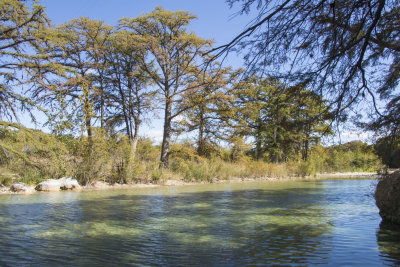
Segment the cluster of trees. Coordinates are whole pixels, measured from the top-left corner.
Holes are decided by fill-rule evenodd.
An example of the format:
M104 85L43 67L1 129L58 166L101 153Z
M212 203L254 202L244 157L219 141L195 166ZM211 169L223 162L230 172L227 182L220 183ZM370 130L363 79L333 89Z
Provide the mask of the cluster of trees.
M246 15L255 11L257 15L250 21L248 27L232 39L229 43L213 49L215 57L233 51L246 51L244 56L246 67L249 73L261 73L274 76L310 88L327 99L334 116L341 123L348 118L348 111L352 109L356 114L357 125L376 133L378 138L376 148L384 163L393 167L400 165L398 154L400 101L399 89L400 73L400 3L395 0L334 0L328 1L322 0L310 1L296 0L292 1L282 0L226 0L230 7L239 6L239 14ZM367 103L367 108L360 113L358 103ZM368 112L368 120L360 122L360 118Z
M158 6L154 11L135 18L123 18L113 27L102 22L85 18L74 19L59 26L53 26L45 16L43 7L34 4L29 11L23 1L7 0L1 3L0 11L2 15L0 47L1 72L0 111L3 118L12 119L17 117L19 109L40 108L48 117L48 126L57 134L80 134L87 137L87 158L91 158L94 131L98 128L111 135L121 131L128 136L131 147L130 160L134 160L141 124L153 115L155 110L163 110L163 138L161 146L160 166L168 166L170 150L171 134L196 131L197 153L201 156L211 156L216 145L222 141L232 144L232 160L243 152L247 141L255 143L252 154L257 158L276 162L297 159L307 160L311 145L318 143L321 136L332 133L327 122L332 117L327 104L319 95L300 86L288 86L273 78L244 77L244 71L223 67L207 54L212 48L212 41L201 38L186 29L188 25L196 16L184 11L169 12Z

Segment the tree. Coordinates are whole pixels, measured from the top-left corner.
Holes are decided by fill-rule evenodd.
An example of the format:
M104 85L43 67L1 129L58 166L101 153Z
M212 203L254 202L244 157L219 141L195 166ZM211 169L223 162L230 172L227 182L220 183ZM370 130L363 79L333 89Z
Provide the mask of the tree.
M328 122L332 120L333 117L331 112L327 109L326 101L313 91L296 86L291 86L288 90L288 92L292 106L292 110L290 124L291 132L297 133L294 140L295 155L301 154L302 160L308 160L309 152L313 145L319 144L321 137L333 134L332 130Z
M252 136L255 140L256 145L255 154L258 161L264 152L269 151L271 160L277 163L282 156L283 150L283 146L287 141L286 135L291 134L288 130L285 123L290 119L291 107L288 96L285 92L285 86L281 83L275 80L260 80L256 77L252 77L241 82L236 93L235 109L237 113L235 117L241 127L238 127L240 136Z
M111 39L108 55L109 68L107 75L112 84L114 89L109 96L110 105L112 110L107 122L113 127L120 124L125 125L125 129L131 145L131 161L135 156L137 143L139 138L139 130L145 114L153 110L154 104L154 91L147 88L149 84L149 79L138 66L138 58L145 57L146 51L141 47L136 44L136 38L131 32L123 31L116 31Z
M217 56L229 51L247 49L245 60L250 71L263 73L269 76L279 76L286 79L294 84L300 84L314 89L320 95L324 95L335 109L335 114L339 115L351 105L363 99L368 99L372 101L377 112L376 102L378 97L385 101L392 99L399 95L395 92L400 76L400 9L399 2L395 0L374 0L370 1L356 0L334 0L330 1L320 0L313 1L293 0L227 0L231 7L236 3L241 3L240 14L248 14L252 9L257 8L258 14L246 29L235 37L231 42L215 49Z
M375 148L375 152L386 166L390 168L399 168L400 166L400 136L398 135L392 135L380 138L376 141L376 142L374 146Z
M228 121L234 116L229 104L233 100L231 92L230 84L236 74L229 68L222 68L219 63L212 63L204 72L197 76L191 90L186 91L183 97L184 101L181 104L180 109L185 110L181 120L176 123L182 128L182 131L188 132L197 131L197 153L201 156L210 156L211 150L211 146L215 146L219 140L226 140L229 129Z
M48 28L46 38L38 48L43 57L39 60L35 60L31 63L31 67L36 65L36 72L32 73L33 79L37 86L33 92L33 96L48 104L53 105L57 105L59 99L67 102L69 108L76 111L75 115L82 119L90 143L93 134L92 131L93 124L92 120L95 116L96 106L100 111L101 125L104 126L104 103L105 79L104 74L107 68L105 60L106 43L113 29L101 21L96 21L84 17L75 19L58 27Z
M42 27L47 24L47 19L44 13L44 7L37 5L33 5L30 11L23 1L13 0L4 0L0 2L0 96L0 116L11 120L17 117L17 109L24 110L28 110L36 104L28 98L24 96L20 89L25 82L26 82L22 74L22 69L26 67L26 60L34 55L28 53L28 48L33 46L38 38L40 38Z
M196 17L188 12L184 11L178 11L174 12L165 10L161 7L157 7L154 11L132 19L122 19L120 22L120 28L136 33L138 42L149 52L150 57L142 57L139 61L140 68L147 74L158 89L164 106L164 120L163 139L161 148L160 167L164 166L168 166L169 146L172 130L172 120L182 114L186 109L179 109L179 103L183 100L182 95L187 91L191 89L191 82L199 73L200 56L207 51L207 49L212 42L198 37L193 33L187 33L186 26Z
M330 119L330 114L327 110L325 103L320 97L313 92L302 88L286 86L278 81L273 79L261 79L254 76L241 82L235 92L236 96L234 107L236 111L235 117L239 126L237 127L239 135L252 137L255 142L255 157L257 160L261 159L264 153L268 153L271 160L277 163L281 160L286 161L291 158L296 160L300 153L303 160L307 160L311 146L318 143L321 136L332 133L329 126L326 121Z

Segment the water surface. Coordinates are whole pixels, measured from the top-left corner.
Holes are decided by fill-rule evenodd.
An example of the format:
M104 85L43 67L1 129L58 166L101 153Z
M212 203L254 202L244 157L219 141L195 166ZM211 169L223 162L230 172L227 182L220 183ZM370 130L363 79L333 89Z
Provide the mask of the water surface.
M30 195L0 195L0 266L39 266L146 265L180 266L201 265L233 266L252 265L348 265L371 266L400 264L400 230L390 225L380 225L380 218L372 196L376 180L321 180L313 181L258 182L227 184L84 192L41 193Z

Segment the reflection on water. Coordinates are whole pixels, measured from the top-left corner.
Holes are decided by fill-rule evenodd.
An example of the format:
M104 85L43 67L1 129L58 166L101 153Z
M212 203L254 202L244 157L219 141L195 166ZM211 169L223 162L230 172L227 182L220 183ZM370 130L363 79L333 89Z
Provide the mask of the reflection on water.
M393 265L400 265L400 226L385 222L381 222L379 230L377 232L377 241L381 252L381 256L387 258L388 261L393 263Z
M0 266L43 265L87 266L95 264L120 265L253 265L259 264L302 265L328 264L333 265L391 265L399 263L399 229L379 227L380 220L371 194L375 180L331 180L333 181L270 182L211 185L89 192L68 192L41 194L0 196Z

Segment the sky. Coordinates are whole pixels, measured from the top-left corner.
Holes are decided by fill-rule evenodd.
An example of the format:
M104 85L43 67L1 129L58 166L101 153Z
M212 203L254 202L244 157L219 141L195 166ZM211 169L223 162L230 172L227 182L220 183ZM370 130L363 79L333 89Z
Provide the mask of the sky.
M136 17L142 14L151 12L157 6L161 6L165 9L174 11L181 10L189 11L199 18L193 21L188 27L189 31L193 31L199 36L203 38L211 39L215 41L215 47L225 44L232 40L238 34L244 30L255 14L245 15L241 16L236 14L240 7L237 5L232 8L223 0L147 0L50 0L41 0L40 4L46 7L46 13L53 23L57 25L82 16L97 20L101 20L110 25L117 25L119 19L125 17ZM153 118L150 123L143 125L141 132L141 136L150 137L157 143L161 141L162 135L162 118ZM341 142L345 142L356 139L362 139L367 140L367 134L356 131L349 131L341 134ZM234 67L241 67L242 63L241 56L236 54L231 53L224 63ZM28 127L35 127L26 119L21 122Z
M42 0L40 3L46 7L46 12L54 24L60 24L67 21L81 16L88 17L92 19L101 20L112 25L116 25L119 19L125 17L135 17L145 13L149 13L157 6L161 6L165 9L174 11L181 10L188 11L197 16L199 18L192 22L189 28L202 38L214 39L219 45L229 41L246 26L251 17L241 16L234 16L235 12L238 11L238 7L230 9L227 3L223 0L203 0L199 1L191 0L115 0L70 0L66 1L56 0Z

